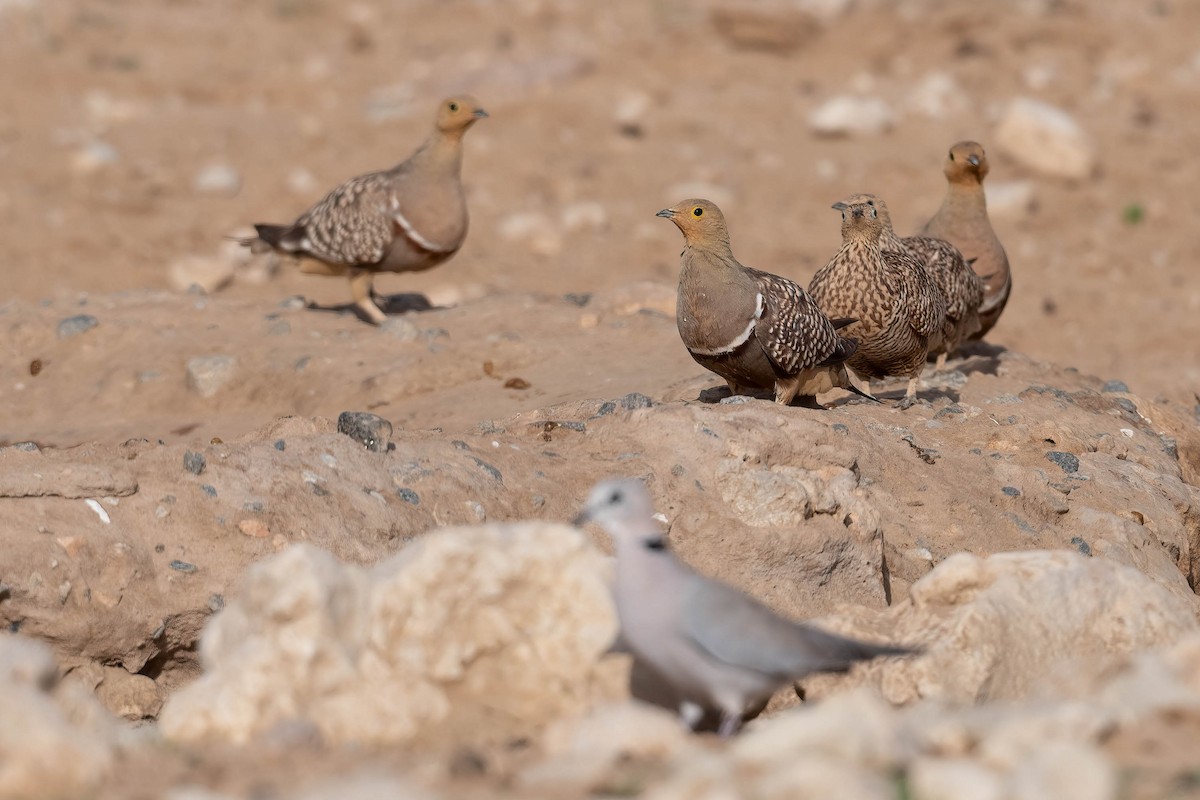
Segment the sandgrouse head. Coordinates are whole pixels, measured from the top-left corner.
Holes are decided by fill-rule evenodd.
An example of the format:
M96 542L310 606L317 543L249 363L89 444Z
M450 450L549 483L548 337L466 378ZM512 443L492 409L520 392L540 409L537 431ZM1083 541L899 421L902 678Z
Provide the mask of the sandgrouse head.
M469 128L478 120L489 116L476 99L469 95L461 95L444 99L439 107L436 119L436 125L439 131L448 134L460 134Z
M702 199L688 199L657 212L656 216L668 218L680 229L688 245L702 245L710 243L728 243L728 232L724 217L720 209L710 201Z
M859 194L833 204L832 208L842 213L842 224L841 229L844 240L878 240L883 228L884 219L886 215L886 207L881 215L879 205L881 201L872 195Z
M983 146L973 141L960 141L950 148L944 167L944 174L951 183L981 183L989 172L989 167Z

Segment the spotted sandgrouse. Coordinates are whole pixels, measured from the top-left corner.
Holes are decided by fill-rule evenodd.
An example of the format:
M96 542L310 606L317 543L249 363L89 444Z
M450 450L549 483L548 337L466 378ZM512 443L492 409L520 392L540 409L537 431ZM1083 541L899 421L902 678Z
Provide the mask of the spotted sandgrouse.
M982 339L997 322L1007 303L1011 292L1012 282L1008 258L989 221L983 182L989 171L989 164L983 147L974 141L961 141L951 147L944 165L944 173L948 182L948 190L942 205L920 232L924 235L948 241L959 249L985 284L985 296L979 312L981 328L969 338Z
M900 238L894 231L887 205L882 199L870 194L856 194L844 201L848 204L865 203L876 208L882 223L881 245L884 250L895 250L907 252L918 258L943 294L946 305L945 321L941 333L931 345L931 353L938 356L937 369L942 368L948 355L955 350L971 335L980 329L979 309L984 297L984 283L954 246L944 240L922 235Z
M830 321L802 287L785 278L743 266L733 257L725 217L714 203L700 199L690 199L658 212L658 216L672 220L684 236L677 304L677 322L681 339L696 362L725 379L734 395L750 389L774 389L776 403L788 404L799 395L807 400L836 387L862 394L849 380L844 361L855 352L855 341L836 332L853 320Z
M908 408L914 403L918 379L931 345L940 340L945 318L945 302L942 293L919 260L910 253L883 249L884 221L877 208L869 202L852 203L840 202L833 206L842 212L842 247L829 263L815 274L808 289L825 313L833 317L850 317L857 321L846 328L847 335L856 337L859 346L847 361L848 366L866 381L892 375L907 376L909 381L905 396L898 404L898 408Z
M395 167L354 177L337 187L289 225L256 224L257 236L240 240L257 253L268 249L312 260L302 267L303 272L349 276L354 302L371 322L379 325L387 318L371 297L375 273L424 271L450 259L462 245L468 229L468 215L461 181L462 137L477 120L489 116L471 96L459 96L444 100L439 106L433 134L410 158Z

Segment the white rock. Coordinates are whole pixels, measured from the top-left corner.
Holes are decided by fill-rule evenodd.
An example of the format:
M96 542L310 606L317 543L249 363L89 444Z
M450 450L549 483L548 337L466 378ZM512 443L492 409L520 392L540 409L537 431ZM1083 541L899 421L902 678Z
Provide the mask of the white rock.
M916 759L909 767L908 774L912 795L923 800L960 800L967 797L973 800L1002 800L1004 796L1003 782L996 773L973 761L957 758L933 758L925 757Z
M228 164L211 164L200 170L193 179L193 188L197 193L206 194L216 194L228 196L235 196L241 187L241 176L237 169Z
M830 99L812 112L807 119L810 127L817 135L829 136L874 135L890 129L895 124L895 116L889 105L881 98L850 95L842 95Z
M506 240L523 242L533 253L546 256L555 255L562 250L563 240L555 225L546 215L539 212L522 212L510 215L501 220L498 227L498 234Z
M310 171L302 167L296 167L289 171L286 179L286 183L289 190L298 195L308 196L316 192L319 188L317 179Z
M81 174L92 174L119 161L119 156L115 148L106 142L99 140L94 140L81 147L73 156L71 162L72 169Z
M991 217L1015 218L1029 213L1036 201L1036 187L1032 181L1021 180L1017 181L989 181L985 188L988 212Z
M652 104L652 99L650 95L640 90L632 90L624 93L618 101L614 113L614 120L621 126L634 126L640 124L646 112Z
M606 560L579 530L556 524L527 523L437 530L411 541L399 554L370 568L340 563L328 553L302 544L250 567L241 590L209 624L201 639L202 678L170 697L159 719L164 736L178 741L217 740L244 742L284 723L314 725L326 743L400 743L460 714L469 719L484 704L494 719L509 719L520 731L586 708L598 686L597 660L616 635L616 620L607 585Z
M1008 796L1028 800L1116 800L1118 784L1113 765L1096 747L1082 743L1068 742L1050 742L1034 750L1016 769L1011 780Z
M188 360L186 367L188 387L204 398L211 398L235 377L237 365L236 357L225 355L198 356Z
M561 218L563 227L572 232L584 228L600 229L606 225L608 218L607 213L603 205L597 202L579 202L568 205L563 209Z
M1068 113L1056 107L1025 97L1018 97L1010 103L997 128L995 138L1000 147L1026 166L1047 175L1082 180L1093 174L1097 161L1096 146L1091 138Z
M190 291L195 287L207 293L212 293L226 287L232 282L235 271L234 264L226 258L191 255L175 259L168 267L167 276L169 285L176 291Z
M961 112L966 108L965 94L961 87L948 72L935 72L927 75L915 86L909 95L908 102L912 109L933 119L943 119L949 115Z

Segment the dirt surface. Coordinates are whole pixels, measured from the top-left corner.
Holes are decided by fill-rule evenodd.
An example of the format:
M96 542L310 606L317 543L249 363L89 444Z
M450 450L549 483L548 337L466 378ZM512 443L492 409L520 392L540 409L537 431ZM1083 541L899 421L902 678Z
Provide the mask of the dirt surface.
M1066 548L1132 565L1193 609L1200 572L1200 247L1193 132L1200 123L1200 5L1172 0L1099 4L1031 0L1006 4L832 2L376 2L185 0L167 3L0 0L0 446L0 466L0 616L13 630L50 643L66 677L95 690L109 710L144 723L200 670L195 643L209 617L235 596L247 566L307 540L352 563L373 564L436 525L570 517L595 479L616 473L647 477L682 556L797 617L833 613L842 603L879 611L952 554ZM990 341L923 381L920 404L905 412L827 395L828 412L718 402L724 391L681 347L673 318L679 231L653 213L688 196L706 196L722 205L740 261L806 283L841 242L832 202L860 190L885 196L900 233L915 230L941 203L945 149L965 137L988 146L994 227L1010 254L1015 292ZM395 320L374 329L349 312L346 280L300 274L290 261L246 260L225 238L256 222L287 222L344 178L403 160L426 137L438 99L461 90L476 95L491 114L466 135L464 172L472 229L460 254L431 273L378 278ZM505 791L530 756L525 731L503 746L489 740L482 769L468 746L397 755L266 744L249 754L155 743L125 748L97 797L154 797L189 782L235 796L286 796L324 776L365 767L422 775L464 797ZM1165 713L1119 730L1103 742L1129 797L1196 796L1195 715ZM1087 179L1055 178L992 141L1006 106L1025 95L1064 109L1095 143L1096 167ZM887 130L835 137L814 134L808 115L837 95L880 97L895 116ZM391 422L393 449L373 454L336 431L343 411L369 411ZM822 476L798 518L769 504L793 467ZM222 274L219 291L183 291L196 263Z

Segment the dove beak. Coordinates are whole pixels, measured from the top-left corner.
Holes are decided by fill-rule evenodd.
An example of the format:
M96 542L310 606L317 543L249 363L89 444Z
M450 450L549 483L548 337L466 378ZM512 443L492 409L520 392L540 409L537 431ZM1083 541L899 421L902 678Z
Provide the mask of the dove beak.
M840 211L845 211L848 207L847 203L840 201L834 203L831 207L832 209Z
M583 509L572 521L572 525L576 527L581 527L589 522L591 518L590 512L586 509Z
M669 208L660 210L656 214L656 216L670 219L674 217L676 213L673 209Z
M973 166L979 166L980 162L980 158L976 155L972 154L973 155L968 156L967 161Z
M488 112L482 108L476 108L473 112L473 118L478 119L488 118L489 116Z

